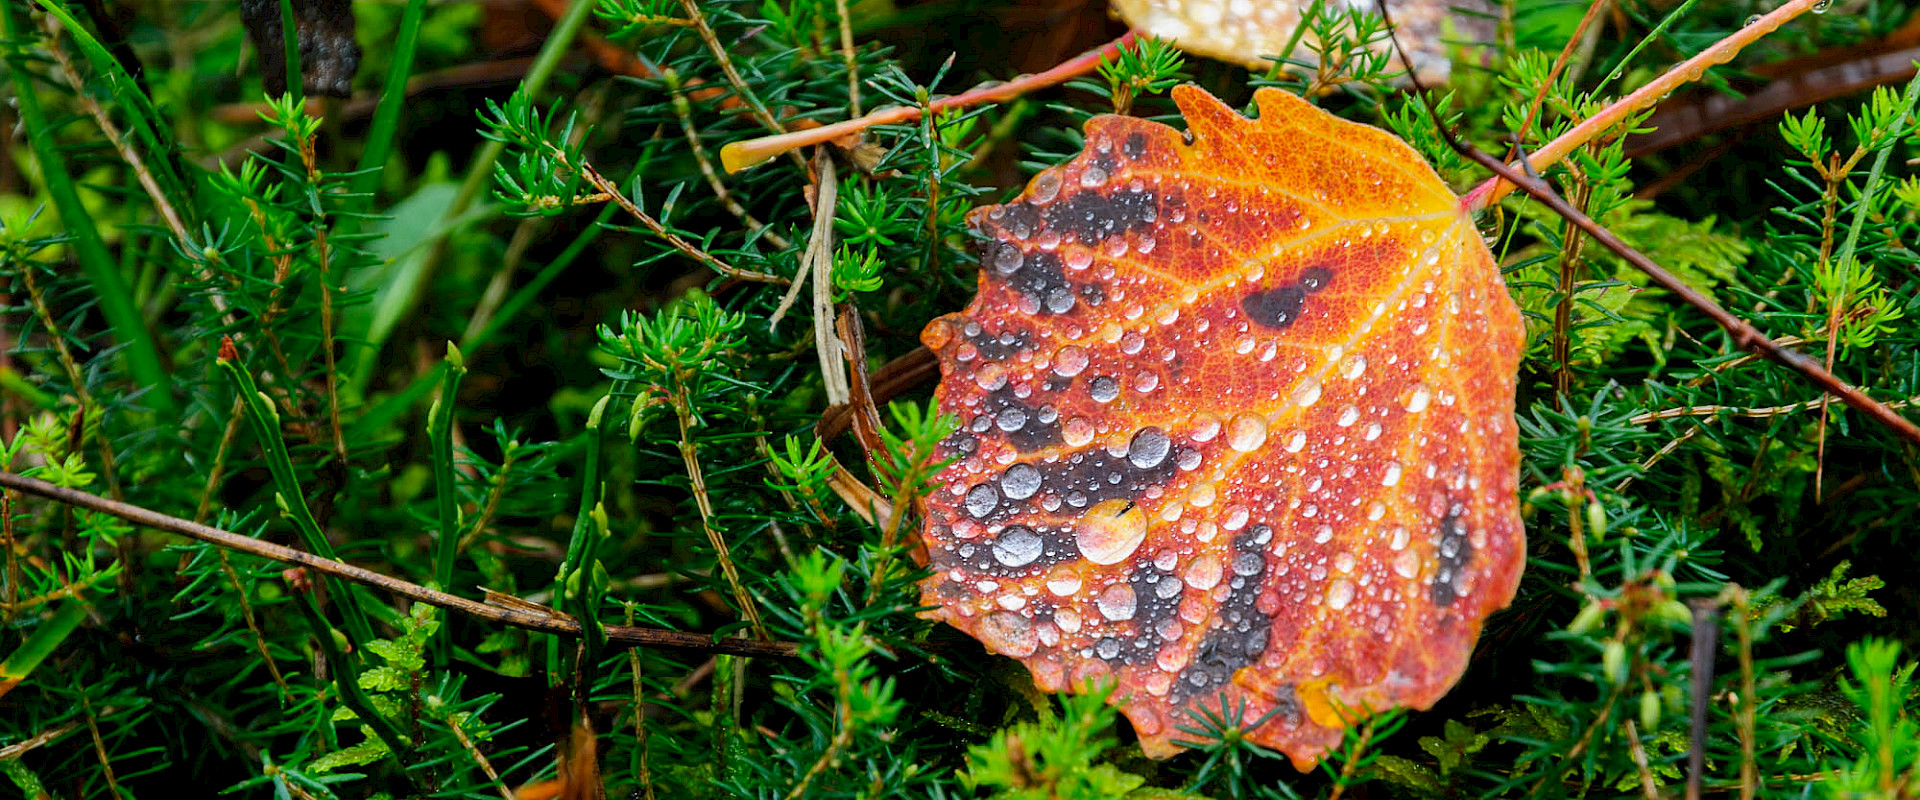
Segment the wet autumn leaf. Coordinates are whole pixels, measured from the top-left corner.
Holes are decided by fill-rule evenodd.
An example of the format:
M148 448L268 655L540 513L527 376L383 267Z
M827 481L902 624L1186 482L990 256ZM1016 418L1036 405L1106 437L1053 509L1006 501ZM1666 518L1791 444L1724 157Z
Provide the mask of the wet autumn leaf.
M1264 71L1287 50L1310 0L1114 0L1111 7L1116 14L1140 31L1173 41L1182 50ZM1486 41L1493 33L1493 15L1484 0L1388 0L1388 8L1402 46L1424 84L1445 83L1450 70L1449 42ZM1344 14L1354 10L1379 14L1377 0L1325 0L1322 14ZM1383 38L1370 44L1370 50L1398 58L1390 42ZM1304 34L1293 55L1297 58L1311 54L1312 34Z
M922 335L941 363L938 406L962 421L942 453L958 457L926 502L924 536L934 573L921 584L930 613L1026 664L1042 689L1079 691L1091 680L1117 680L1116 699L1151 756L1172 755L1205 708L1230 720L1244 701L1251 740L1287 752L1303 770L1341 740L1343 709L1429 708L1460 676L1485 616L1510 602L1523 565L1524 541L1515 498L1518 455L1513 409L1522 324L1489 252L1453 194L1411 148L1382 130L1337 119L1282 91L1258 92L1259 120L1248 120L1197 88L1174 90L1192 132L1125 116L1092 119L1082 154L1037 176L1013 203L976 210L970 221L983 236L979 293L964 312L936 319Z

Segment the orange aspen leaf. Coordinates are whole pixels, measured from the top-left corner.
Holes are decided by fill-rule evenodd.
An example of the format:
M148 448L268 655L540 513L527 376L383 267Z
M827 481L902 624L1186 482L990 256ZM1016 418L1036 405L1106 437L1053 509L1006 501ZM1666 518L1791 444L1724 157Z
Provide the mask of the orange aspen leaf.
M1516 499L1518 452L1513 410L1523 326L1491 256L1459 200L1414 150L1385 131L1339 119L1279 90L1258 91L1259 119L1248 120L1196 87L1173 91L1191 132L1124 116L1092 119L1082 154L1035 177L1013 203L976 210L970 221L983 236L978 294L965 311L934 320L921 337L940 362L939 408L962 420L940 455L958 457L925 503L924 537L933 573L921 584L928 611L1027 666L1042 689L1083 692L1091 681L1117 680L1114 698L1152 757L1173 755L1206 710L1230 720L1243 703L1251 741L1285 752L1304 770L1337 744L1355 716L1397 707L1428 708L1458 680L1486 615L1510 603L1523 566L1524 540Z

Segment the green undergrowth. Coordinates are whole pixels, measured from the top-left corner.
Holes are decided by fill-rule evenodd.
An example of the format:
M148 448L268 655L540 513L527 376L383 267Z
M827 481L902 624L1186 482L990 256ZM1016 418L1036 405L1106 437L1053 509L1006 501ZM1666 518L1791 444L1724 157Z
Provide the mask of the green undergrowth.
M978 270L964 217L1079 149L1082 121L1117 111L1179 124L1166 90L1188 80L1247 110L1255 86L1278 86L1407 138L1460 191L1486 177L1448 146L1439 125L1493 153L1534 148L1764 10L1747 2L1616 2L1555 70L1585 4L1510 2L1425 106L1365 43L1384 36L1382 21L1315 2L1287 64L1257 75L1153 42L1065 88L870 131L858 149L806 150L730 176L717 163L722 145L1013 77L1012 45L1034 12L1012 4L609 0L579 4L517 61L488 62L504 24L480 3L353 3L367 55L355 84L368 99L412 77L441 82L406 101L265 99L233 4L32 2L2 4L6 142L0 173L0 380L5 470L350 563L403 582L575 624L569 637L409 601L381 586L273 561L10 490L0 508L0 796L88 798L227 793L247 797L591 797L1224 798L1681 796L1697 708L1705 715L1703 791L1721 797L1913 797L1920 792L1913 684L1920 466L1912 446L1781 366L1752 357L1704 316L1522 194L1479 218L1528 324L1518 409L1529 566L1513 607L1490 618L1464 680L1435 709L1374 717L1307 773L1247 739L1252 720L1207 714L1181 723L1191 752L1154 762L1100 695L1047 697L1019 664L921 616L914 503L935 481L934 444L955 425L932 410L930 379L887 388L875 415L831 442L817 438L830 398L869 391L815 335L835 312L859 323L868 370L911 356L923 325L966 304ZM1576 206L1747 320L1886 402L1920 396L1920 190L1911 87L1894 83L1636 159L1624 125L1545 173ZM1843 0L1761 42L1706 82L1727 97L1760 85L1749 67L1870 42L1906 22L1903 3ZM793 656L726 655L711 643L740 637L796 644ZM686 642L632 646L625 629L697 632ZM588 65L586 52L626 56L626 76Z

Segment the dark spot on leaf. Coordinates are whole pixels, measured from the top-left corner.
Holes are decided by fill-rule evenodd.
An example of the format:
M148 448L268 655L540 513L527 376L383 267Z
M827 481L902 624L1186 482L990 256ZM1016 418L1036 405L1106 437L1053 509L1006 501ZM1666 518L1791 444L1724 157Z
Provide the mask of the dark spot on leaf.
M1230 591L1218 614L1218 626L1207 633L1189 664L1176 679L1170 693L1170 701L1179 704L1192 697L1213 695L1228 685L1235 671L1254 663L1267 649L1273 619L1257 610L1256 603L1266 571L1265 551L1273 536L1272 527L1258 524L1236 537L1233 567L1228 570Z
M1430 599L1436 607L1449 607L1458 597L1456 583L1464 571L1474 552L1463 517L1466 511L1462 504L1454 504L1442 521L1434 536L1438 566L1430 586Z
M1253 321L1264 326L1277 329L1285 329L1298 319L1310 295L1326 287L1333 274L1327 268L1315 267L1303 271L1295 282L1284 284L1269 290L1250 293L1242 301L1242 308Z
M1146 149L1146 139L1143 133L1136 131L1128 135L1124 141L1123 152L1131 159L1139 159L1145 155Z
M1154 193L1146 191L1089 191L1079 192L1056 202L1046 208L1043 214L1047 227L1065 234L1072 234L1083 244L1097 243L1115 234L1133 232L1150 226L1158 217L1158 198Z

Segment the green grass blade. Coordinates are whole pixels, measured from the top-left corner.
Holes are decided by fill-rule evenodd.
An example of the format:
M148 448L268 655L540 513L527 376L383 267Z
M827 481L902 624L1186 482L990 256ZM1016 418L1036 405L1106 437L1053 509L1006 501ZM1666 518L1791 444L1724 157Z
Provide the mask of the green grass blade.
M144 402L162 419L170 418L175 410L168 373L162 363L159 348L150 334L119 265L111 255L75 187L40 102L41 96L33 85L23 52L17 47L8 47L4 56L14 85L16 101L29 145L40 164L47 191L71 239L74 252L117 340L125 346L125 358L136 383L147 391ZM12 3L0 9L0 33L11 42L21 42L22 32Z
M63 601L50 618L38 626L26 640L0 664L0 697L21 683L75 630L86 615L86 603L75 597Z
M409 0L400 20L390 66L358 163L359 174L353 180L353 192L371 198L376 190L382 177L378 169L388 161L397 132L401 109L405 105L407 81L410 77L419 38L419 32L427 5L425 0Z

